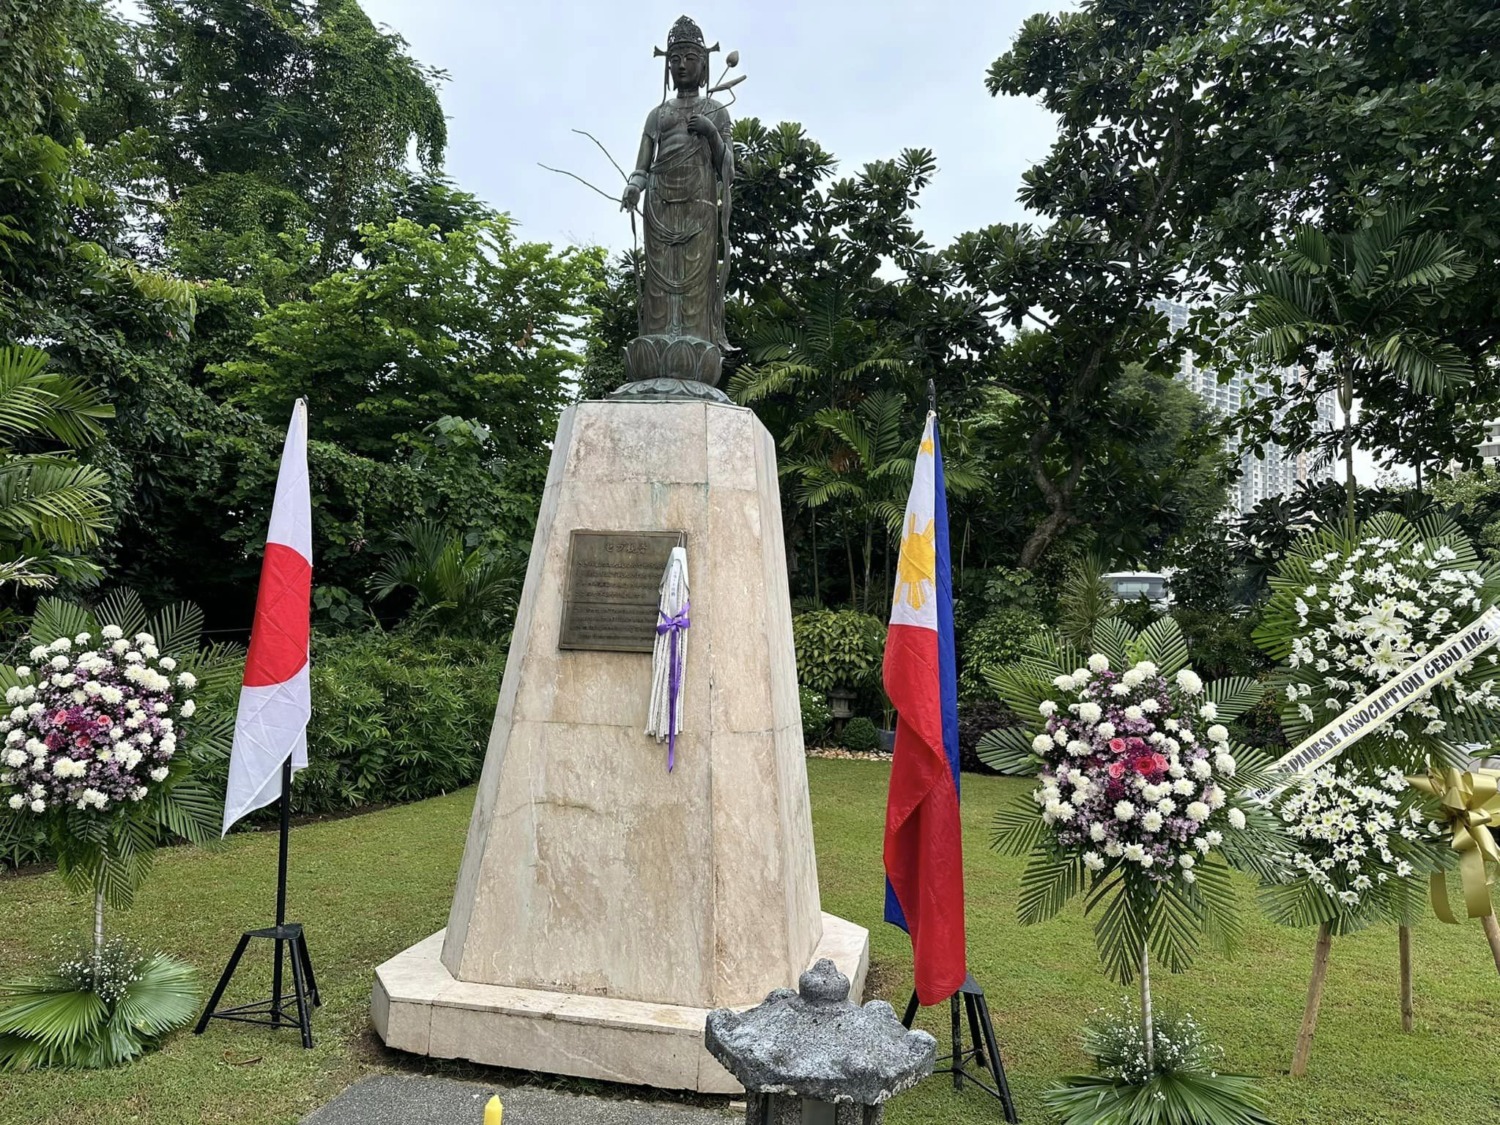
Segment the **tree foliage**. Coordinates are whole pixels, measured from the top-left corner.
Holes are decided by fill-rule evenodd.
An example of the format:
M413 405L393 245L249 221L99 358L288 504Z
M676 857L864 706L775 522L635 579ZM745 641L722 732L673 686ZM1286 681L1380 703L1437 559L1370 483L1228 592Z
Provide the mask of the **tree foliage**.
M1381 460L1431 461L1442 456L1412 419L1440 412L1450 419L1476 373L1462 349L1430 331L1428 311L1452 297L1474 274L1474 268L1443 234L1413 229L1420 217L1399 206L1365 218L1357 229L1330 234L1311 224L1302 225L1269 262L1250 262L1236 274L1237 289L1224 303L1247 314L1230 332L1245 339L1252 358L1297 374L1282 380L1281 395L1260 400L1274 410L1262 410L1254 423L1263 440L1273 439L1290 452L1323 451L1337 440L1342 446L1347 480L1353 482L1355 440ZM1328 391L1336 391L1345 420L1339 435L1320 430L1316 403ZM1361 401L1362 425L1352 421L1356 397Z
M100 0L7 6L0 112L0 342L46 341L49 378L94 386L115 411L89 452L89 479L107 496L92 562L162 598L190 596L209 606L217 628L247 625L285 418L296 396L313 399L314 553L327 591L364 591L403 521L431 517L489 551L529 536L540 472L573 357L572 335L599 268L596 254L523 244L511 237L506 219L441 177L445 127L436 91L442 74L411 59L401 38L374 26L354 0L145 0L138 22L115 19ZM20 453L55 454L57 442L30 443Z
M193 277L224 277L226 264L254 270L260 254L295 263L300 242L312 244L321 268L347 263L357 248L357 228L375 217L389 183L404 172L409 148L429 171L440 164L446 144L446 126L435 88L442 74L411 59L400 37L376 27L355 0L254 0L143 0L148 20L138 48L158 87L152 108L166 127L153 133L155 161L171 204L164 215L180 266Z
M987 374L1014 397L1029 483L1044 506L1019 553L1022 567L1035 567L1051 547L1081 522L1088 476L1116 467L1100 406L1132 365L1163 373L1176 358L1162 317L1152 302L1180 295L1182 219L1195 192L1195 132L1203 114L1190 89L1137 85L1139 53L1169 40L1178 28L1178 4L1114 8L1093 6L1076 13L1028 18L1011 50L992 65L986 82L991 94L1036 97L1057 117L1058 135L1047 157L1026 172L1018 199L1049 223L1000 224L961 236L948 252L964 284L983 297L991 314L1016 332L1004 347L995 350Z
M1333 243L1403 214L1410 217L1406 238L1410 252L1442 246L1473 273L1463 285L1440 286L1424 281L1431 299L1402 302L1408 336L1455 351L1477 373L1492 365L1500 333L1500 226L1490 139L1500 127L1500 62L1490 47L1500 26L1500 11L1472 0L1417 0L1400 4L1341 4L1333 0L1216 0L1182 8L1191 13L1169 40L1139 53L1139 87L1190 90L1201 106L1204 126L1197 130L1197 178L1204 186L1186 256L1203 285L1221 284L1243 264L1261 262L1274 269L1311 223ZM1439 473L1450 459L1472 465L1483 424L1500 401L1500 382L1481 377L1470 384L1460 402L1399 380L1364 399L1359 440ZM1270 428L1259 419L1248 434L1256 446L1268 440ZM1377 327L1372 338L1389 343L1389 336Z
M113 409L101 400L96 390L78 379L46 369L47 355L31 347L0 348L0 585L52 586L60 575L82 580L96 577L99 569L80 553L96 544L110 517L106 474L75 459L75 451L89 447L103 435L102 420L113 416Z
M286 301L262 317L244 358L212 369L229 400L266 417L282 418L299 396L308 399L313 435L336 442L357 455L388 460L438 418L457 415L504 435L513 454L539 453L552 435L565 392L564 374L577 360L569 337L603 261L592 251L553 251L549 245L515 241L508 220L494 216L447 232L405 219L362 230L361 262L315 283L305 299Z

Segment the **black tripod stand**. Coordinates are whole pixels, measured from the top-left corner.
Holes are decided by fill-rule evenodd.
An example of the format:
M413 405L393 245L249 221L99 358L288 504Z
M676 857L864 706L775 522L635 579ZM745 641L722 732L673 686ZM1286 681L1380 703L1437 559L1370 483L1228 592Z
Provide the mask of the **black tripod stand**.
M1019 1122L1005 1074L984 993L970 974L959 990L950 998L952 1054L939 1059L938 1063L949 1062L949 1067L939 1066L933 1073L952 1073L955 1090L961 1090L967 1080L1001 1102L1005 1122L1012 1123ZM907 1028L911 1027L919 1006L917 995L914 991L901 1021ZM995 1084L991 1086L965 1067L971 1059L981 1071L988 1070ZM971 1046L965 1046L960 1010L960 997L966 1011Z
M313 1048L310 1018L310 1007L320 1006L320 998L301 924L285 922L290 811L291 756L283 763L280 805L280 841L275 925L243 933L195 1029L195 1034L202 1034L212 1018L278 1027L295 1023L300 1029L303 1048ZM275 956L271 999L219 1010L218 1005L252 938L275 941ZM288 953L293 982L293 996L283 997L283 952ZM295 1021L284 1007L292 1000L295 1004Z

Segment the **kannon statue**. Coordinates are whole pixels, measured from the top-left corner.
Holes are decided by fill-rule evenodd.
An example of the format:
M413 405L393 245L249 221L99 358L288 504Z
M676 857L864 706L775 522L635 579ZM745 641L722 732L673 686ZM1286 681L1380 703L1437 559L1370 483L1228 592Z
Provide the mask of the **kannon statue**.
M647 115L636 163L623 194L622 210L640 210L645 245L638 279L639 335L625 349L626 384L612 397L696 397L727 401L717 389L724 357L731 349L724 332L724 309L730 259L729 229L734 168L729 112L707 92L710 56L719 46L707 47L699 27L685 15L670 30L665 51L664 100ZM666 95L669 81L676 96Z

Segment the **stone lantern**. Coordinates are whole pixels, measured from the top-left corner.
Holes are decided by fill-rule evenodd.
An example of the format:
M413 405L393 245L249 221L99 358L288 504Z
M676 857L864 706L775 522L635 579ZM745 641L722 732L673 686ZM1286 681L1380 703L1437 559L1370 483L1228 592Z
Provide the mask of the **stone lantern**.
M922 1031L907 1031L886 1002L872 1001L860 1007L848 1001L850 982L825 958L801 975L798 990L774 990L762 1004L746 1012L717 1009L706 1018L705 1047L748 1091L747 1125L875 1125L883 1119L883 1102L933 1073L936 1047L933 1037Z

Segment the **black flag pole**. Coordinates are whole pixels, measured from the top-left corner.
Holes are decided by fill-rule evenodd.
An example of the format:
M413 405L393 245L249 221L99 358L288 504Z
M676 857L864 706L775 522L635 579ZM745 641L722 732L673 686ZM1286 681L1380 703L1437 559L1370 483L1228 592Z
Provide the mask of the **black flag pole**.
M313 1048L310 1011L321 1003L302 924L286 922L286 912L292 767L289 753L283 764L281 778L279 848L276 897L275 924L271 927L247 931L243 933L195 1029L195 1034L203 1034L211 1018L279 1027L294 1024L299 1027L303 1048ZM271 998L224 1009L217 1007L252 938L275 942ZM283 998L283 974L284 954L288 954L293 983L293 996ZM295 1019L286 1009L287 1001L295 1005Z

